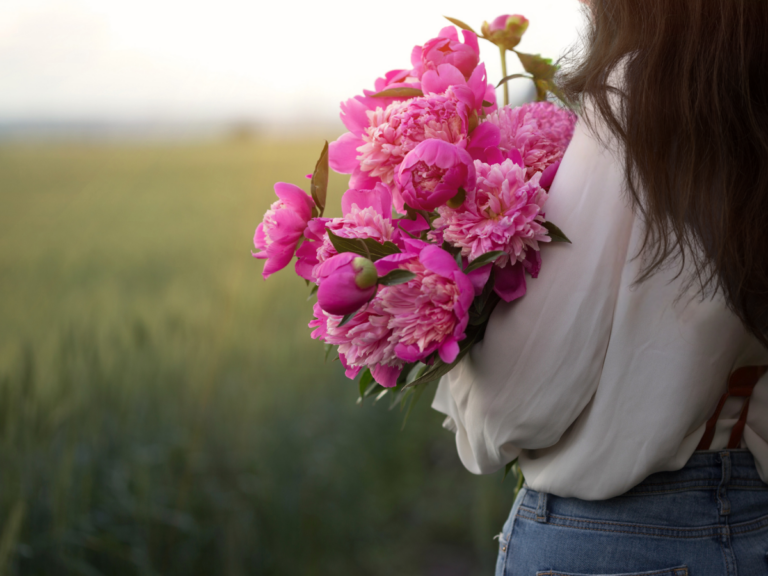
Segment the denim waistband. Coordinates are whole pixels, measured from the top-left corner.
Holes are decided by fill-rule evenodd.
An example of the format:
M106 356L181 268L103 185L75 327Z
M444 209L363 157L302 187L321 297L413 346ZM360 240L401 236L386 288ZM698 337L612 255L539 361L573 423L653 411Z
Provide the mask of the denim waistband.
M722 450L695 452L683 468L676 471L654 473L626 493L630 495L653 494L706 489L723 489L768 490L768 485L762 481L757 471L753 455L747 450Z

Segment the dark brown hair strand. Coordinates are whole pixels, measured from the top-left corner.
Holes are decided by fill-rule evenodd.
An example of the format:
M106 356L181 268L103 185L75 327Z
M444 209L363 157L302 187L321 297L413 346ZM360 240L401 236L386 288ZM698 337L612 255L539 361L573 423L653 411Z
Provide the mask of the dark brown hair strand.
M594 128L597 120L622 144L628 191L635 209L647 226L641 255L645 258L641 282L670 262L676 262L705 295L720 291L733 311L764 345L768 346L768 0L591 0L589 29L585 51L560 73L559 85L574 107L590 102L596 115L585 119Z

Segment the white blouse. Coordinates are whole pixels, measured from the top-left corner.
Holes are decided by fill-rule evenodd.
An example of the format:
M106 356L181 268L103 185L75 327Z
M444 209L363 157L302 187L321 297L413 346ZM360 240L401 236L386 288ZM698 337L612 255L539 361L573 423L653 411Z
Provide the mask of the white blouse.
M528 295L513 303L498 305L490 320L485 337L455 369L441 380L432 407L448 416L445 426L455 431L459 456L466 469L477 474L493 473L518 457L528 485L535 490L590 500L605 499L624 493L654 472L679 470L694 452L734 369L752 365L768 365L768 352L744 327L719 296L702 300L693 290L681 293L684 277L675 279L677 266L661 271L639 285L633 284L643 264L637 256L643 235L643 223L632 211L625 196L622 166L617 156L603 147L580 121L548 197L546 218L557 224L574 243L545 245L542 249L543 266L537 280L528 279ZM761 479L768 482L768 374L759 381L753 394L741 445L755 454ZM720 416L711 449L724 449L744 399L730 398Z

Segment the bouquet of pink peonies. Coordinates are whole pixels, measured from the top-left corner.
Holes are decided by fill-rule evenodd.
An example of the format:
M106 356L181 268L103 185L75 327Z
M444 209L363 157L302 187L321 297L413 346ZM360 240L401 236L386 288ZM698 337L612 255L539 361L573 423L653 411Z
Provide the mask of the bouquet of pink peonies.
M569 240L545 215L545 204L560 161L574 131L575 115L546 99L549 93L559 96L552 79L557 68L548 60L515 50L529 23L523 16L502 16L484 25L480 36L459 20L448 19L462 29L462 39L452 25L411 53L411 69L389 71L375 82L374 88L341 104L341 117L348 132L324 149L312 176L310 196L294 184L275 184L276 200L255 232L256 258L265 259L264 278L287 266L296 255L295 272L313 286L316 297L312 336L335 348L349 378L359 377L360 398L395 390L403 400L417 385L433 381L447 373L482 337L491 312L500 301L511 302L527 293L526 275L536 279L542 265L540 243ZM479 60L478 37L498 45L504 71L505 105L498 107L494 87L488 84L485 66ZM349 189L343 194L341 218L324 218L329 169L350 176ZM536 87L539 102L509 108L505 82L518 77L531 79ZM506 76L506 52L515 52L527 73Z

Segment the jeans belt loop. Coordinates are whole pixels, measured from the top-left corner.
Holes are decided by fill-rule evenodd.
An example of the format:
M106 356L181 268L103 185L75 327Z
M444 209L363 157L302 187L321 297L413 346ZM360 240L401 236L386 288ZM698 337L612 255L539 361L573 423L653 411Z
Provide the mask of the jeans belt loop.
M730 514L731 510L731 505L727 493L727 488L731 480L731 473L732 469L730 452L726 451L719 452L719 455L722 466L722 475L720 484L717 493L719 510L721 516L726 516Z
M538 501L536 513L536 522L543 523L547 523L547 500L548 494L545 492L538 492Z

